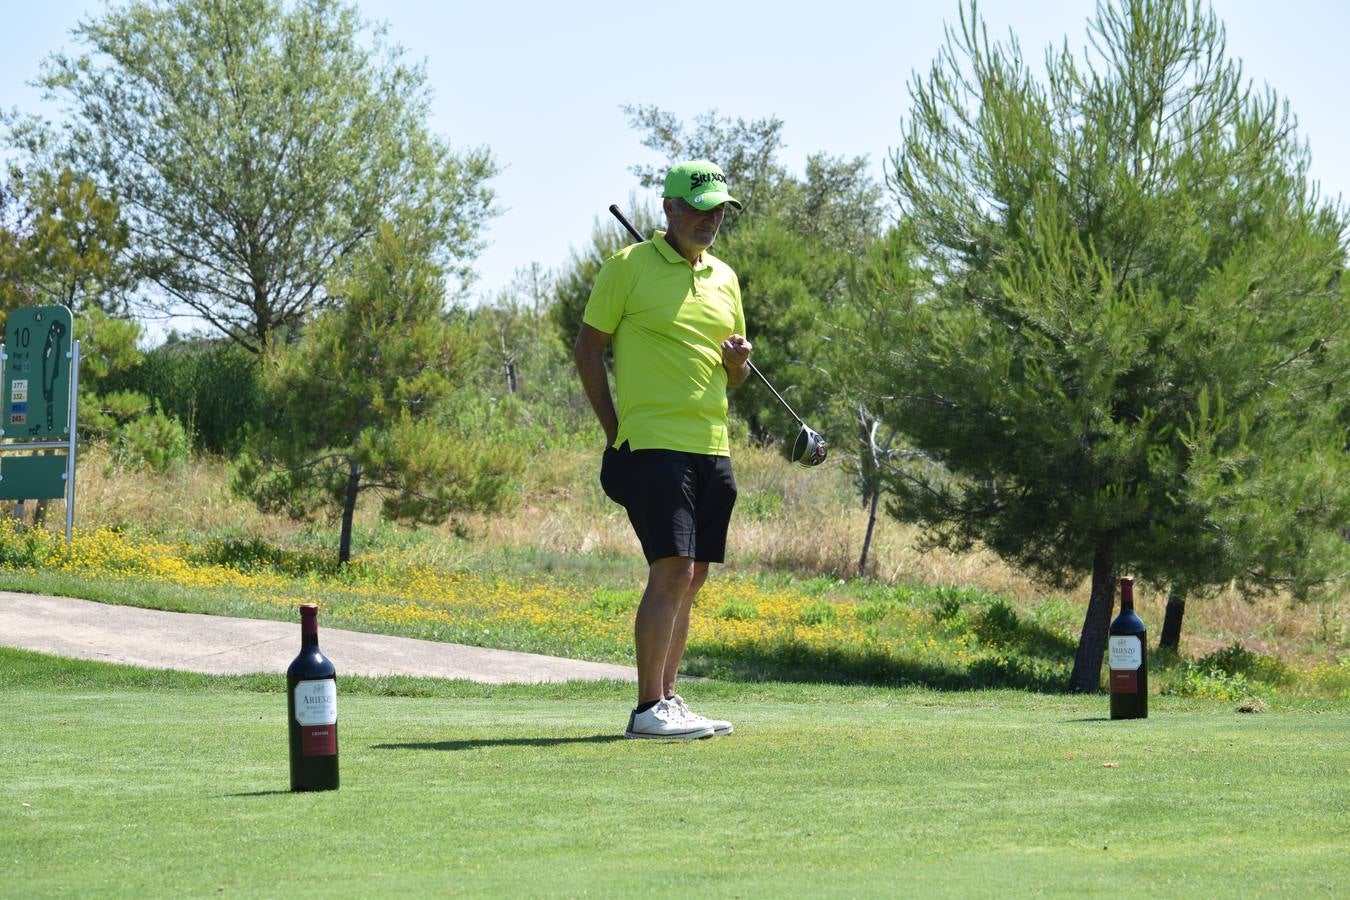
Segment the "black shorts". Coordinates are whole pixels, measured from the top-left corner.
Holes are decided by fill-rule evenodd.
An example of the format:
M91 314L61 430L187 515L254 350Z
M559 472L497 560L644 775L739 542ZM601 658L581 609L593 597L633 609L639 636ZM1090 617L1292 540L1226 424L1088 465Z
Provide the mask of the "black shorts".
M626 442L619 448L605 448L599 481L607 496L625 508L649 564L663 557L686 557L702 562L723 562L729 522L737 494L730 458L660 449L631 450Z

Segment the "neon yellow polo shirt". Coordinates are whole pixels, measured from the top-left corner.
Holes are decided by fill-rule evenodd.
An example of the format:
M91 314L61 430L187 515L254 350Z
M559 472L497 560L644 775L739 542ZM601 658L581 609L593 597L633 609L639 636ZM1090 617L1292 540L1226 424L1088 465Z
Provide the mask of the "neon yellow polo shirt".
M597 330L612 335L619 425L615 447L627 440L632 449L661 449L729 456L727 412L727 374L723 366L720 344L734 333L745 334L745 323L738 278L728 265L704 251L698 267L691 266L657 231L652 240L627 247L608 259L599 271L582 320Z

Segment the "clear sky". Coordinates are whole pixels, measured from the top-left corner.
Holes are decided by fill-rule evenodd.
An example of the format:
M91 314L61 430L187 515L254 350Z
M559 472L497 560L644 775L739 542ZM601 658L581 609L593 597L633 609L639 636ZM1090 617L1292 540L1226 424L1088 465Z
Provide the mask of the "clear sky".
M911 73L928 68L943 38L943 23L958 18L957 0L836 0L830 3L765 0L699 5L573 2L357 0L366 17L388 23L390 39L424 62L435 95L431 127L457 147L489 146L503 171L493 182L501 213L489 226L489 246L479 259L477 295L492 294L509 284L514 271L534 261L554 270L565 264L572 248L586 245L593 223L613 201L625 204L637 185L631 165L660 163L627 123L621 105L655 104L688 121L705 110L748 120L776 115L785 122L785 164L799 173L809 153L869 157L879 179L889 151L899 144ZM1350 4L1328 0L1214 0L1214 9L1227 26L1230 53L1242 59L1247 77L1271 86L1290 102L1312 151L1312 172L1326 194L1350 197L1350 115L1344 103L1350 81L1344 55L1350 42ZM68 34L78 21L103 9L98 0L0 0L0 107L47 112L28 82L38 74L40 60L57 48L78 49ZM986 0L979 9L996 37L1015 31L1027 56L1039 64L1045 45L1068 38L1075 52L1083 46L1092 0Z

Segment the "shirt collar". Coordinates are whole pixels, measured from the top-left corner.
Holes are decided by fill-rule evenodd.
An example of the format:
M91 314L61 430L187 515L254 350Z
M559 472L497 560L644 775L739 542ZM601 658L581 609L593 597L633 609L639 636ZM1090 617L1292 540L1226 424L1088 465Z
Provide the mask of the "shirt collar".
M668 262L689 265L688 260L681 256L665 238L666 231L655 230L652 242L657 249ZM710 267L708 254L706 250L701 254L699 263L691 267L696 271Z

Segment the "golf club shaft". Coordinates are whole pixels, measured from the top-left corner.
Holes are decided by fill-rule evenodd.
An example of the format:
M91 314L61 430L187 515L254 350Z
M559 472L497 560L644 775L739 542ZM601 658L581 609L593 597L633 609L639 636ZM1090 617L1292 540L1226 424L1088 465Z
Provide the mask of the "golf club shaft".
M786 401L776 390L751 361L747 359L746 361L751 371L760 378L760 379L799 424L806 428L805 423L795 412ZM608 211L623 225L634 239L640 242L645 240L635 227L623 214L616 204L611 204Z

